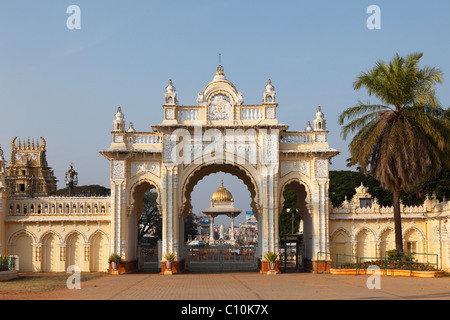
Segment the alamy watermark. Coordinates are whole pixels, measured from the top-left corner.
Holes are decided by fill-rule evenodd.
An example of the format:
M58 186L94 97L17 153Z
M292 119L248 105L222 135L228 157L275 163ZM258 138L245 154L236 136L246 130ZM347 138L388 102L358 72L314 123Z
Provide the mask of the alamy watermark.
M70 265L67 269L67 274L71 274L68 278L66 282L67 288L71 290L77 289L77 290L81 289L81 268L75 265Z
M367 279L366 284L367 288L370 290L377 289L377 290L381 289L381 268L375 265L370 265L367 270L367 274L371 274L371 276Z
M372 5L367 8L367 14L371 14L367 20L366 25L369 30L377 30L381 29L381 10L379 6L375 5Z
M72 14L67 18L66 25L69 30L80 30L81 28L81 10L79 6L75 5L71 5L67 8L66 13L68 14Z

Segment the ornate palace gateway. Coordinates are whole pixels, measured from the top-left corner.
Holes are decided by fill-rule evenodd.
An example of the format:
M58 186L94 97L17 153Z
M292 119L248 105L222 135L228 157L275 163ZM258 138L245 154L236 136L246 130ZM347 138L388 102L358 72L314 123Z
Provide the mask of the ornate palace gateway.
M190 212L191 193L197 183L207 175L217 172L230 173L240 178L249 189L252 199L251 206L258 220L260 237L260 259L267 251L278 251L278 219L283 203L283 191L287 186L297 191L299 202L299 210L304 219L305 233L306 258L312 261L318 252L329 252L328 235L328 166L330 158L339 152L328 147L327 133L323 114L319 107L312 127L308 121L304 120L307 127L303 132L288 132L288 126L279 123L276 116L277 108L275 91L270 79L265 87L262 105L244 105L243 94L225 77L223 67L219 66L213 79L198 96L196 106L179 106L175 87L170 80L165 92L164 117L162 123L152 127L153 132L135 132L131 122L127 131L122 110L118 109L114 123L111 146L100 153L111 161L111 217L110 250L119 254L127 261L134 261L136 257L136 239L137 221L142 211L142 198L146 190L156 189L163 220L162 253L175 252L180 262L184 259L183 222L186 214Z
M192 211L191 194L194 188L204 177L217 172L229 173L240 178L250 191L252 208L258 223L258 249L253 251L262 261L265 253L287 250L286 244L281 243L278 223L284 200L283 191L287 188L294 190L298 197L297 209L303 221L303 265L307 268L316 268L332 259L330 249L345 252L357 251L356 236L351 231L353 221L358 221L358 230L371 230L370 226L364 229L357 216L346 213L345 209L337 209L330 219L331 207L328 197L329 177L329 160L340 152L328 147L325 118L319 106L312 124L305 118L296 119L305 123L305 130L298 132L288 131L288 126L277 121L276 91L270 80L264 88L262 104L245 105L243 96L225 76L223 67L219 66L213 80L198 94L196 106L182 106L178 104L177 94L171 80L166 88L162 123L152 126L153 132L136 132L131 122L126 128L124 113L118 108L113 125L111 145L99 153L110 161L111 175L111 197L54 197L56 179L46 160L46 143L13 140L10 166L6 169L2 151L0 157L0 255L18 255L21 271L65 271L69 265L77 265L84 271L104 271L108 268L107 259L112 252L122 256L125 270L136 270L139 264L138 221L143 211L143 198L146 191L156 189L158 197L159 210L162 216L162 242L159 261L164 262L164 253L175 253L178 268L182 268L188 253L184 239L184 218ZM376 222L364 217L364 224L378 223L382 217L377 217ZM439 246L442 253L449 247Z

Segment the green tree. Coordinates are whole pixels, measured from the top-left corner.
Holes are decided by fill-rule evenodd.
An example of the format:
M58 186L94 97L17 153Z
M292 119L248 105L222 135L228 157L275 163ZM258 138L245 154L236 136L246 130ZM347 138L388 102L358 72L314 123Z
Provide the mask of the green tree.
M296 212L297 206L297 195L295 191L287 187L283 192L284 199L285 199L281 213L279 217L279 234L282 235L296 233L299 231L299 226L301 218L300 214ZM293 223L294 229L292 233L292 217L294 217L294 221ZM289 214L287 211L288 207L290 210Z
M139 242L147 232L151 232L156 237L161 240L162 236L162 217L159 211L157 201L156 202L158 195L156 191L150 190L145 193L143 199L144 204L143 211L138 222L138 240Z
M185 218L184 221L184 242L188 241L189 234L190 235L191 235L193 240L196 237L194 236L198 234L198 226L199 228L198 221L198 217L192 213L188 213Z
M84 186L75 186L74 189L74 194L77 196L107 196L111 193L110 189L99 185L86 185ZM62 195L66 196L69 195L69 189L67 186L66 188L60 189L57 192L58 195Z
M437 83L442 83L442 73L439 69L432 67L418 68L419 61L424 54L416 53L402 57L396 54L390 62L379 61L373 68L360 74L352 86L356 89L367 88L369 96L377 97L382 104L367 104L360 102L355 106L347 109L339 116L339 124L343 125L341 134L345 140L350 134L355 133L349 146L352 165L358 164L365 173L370 172L381 184L384 188L390 190L393 194L396 249L403 252L403 245L400 208L400 199L401 189L412 190L431 166L439 171L443 162L449 162L449 122L442 114L434 88Z

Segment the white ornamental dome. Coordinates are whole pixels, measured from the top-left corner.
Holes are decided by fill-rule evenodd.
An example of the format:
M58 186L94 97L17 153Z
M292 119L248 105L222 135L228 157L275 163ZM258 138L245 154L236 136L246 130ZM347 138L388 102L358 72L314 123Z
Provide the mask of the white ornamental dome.
M172 81L173 80L169 80L169 84L166 88L166 93L174 93L176 92L176 88L173 86Z
M322 113L321 108L319 105L318 110L315 115L316 119L323 119L324 114Z
M124 115L121 110L121 107L119 106L116 114L115 115L116 120L121 121L124 119Z
M271 82L271 80L269 77L268 82L265 88L266 93L267 92L272 92L274 91L274 87Z

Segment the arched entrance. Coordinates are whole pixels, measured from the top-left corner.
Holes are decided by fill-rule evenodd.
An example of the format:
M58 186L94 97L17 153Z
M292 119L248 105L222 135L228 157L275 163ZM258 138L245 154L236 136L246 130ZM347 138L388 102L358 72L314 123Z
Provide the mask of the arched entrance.
M305 249L310 246L311 232L312 224L311 217L308 210L307 199L307 190L305 186L296 179L286 182L281 191L282 205L279 220L280 246L280 270L285 272L292 271L299 271L305 269Z
M208 165L200 166L194 170L190 171L190 175L186 179L183 190L184 198L188 199L189 209L203 214L203 222L207 221L201 228L206 230L203 235L199 235L196 240L185 244L183 254L186 269L192 271L246 271L257 270L260 257L260 251L258 239L258 219L250 221L246 218L246 214L250 215L249 207L257 208L255 198L257 193L257 189L246 169L237 166L228 164L210 164ZM249 200L244 206L242 200L239 204L245 208L236 207L233 192L245 193ZM196 198L192 200L192 196L203 198L204 208L192 208L192 203L197 203ZM198 194L195 188L204 183L208 183L209 190ZM229 181L230 189L225 188L224 177ZM257 217L258 213L252 216ZM242 209L247 212L242 213Z
M154 184L149 181L141 180L132 187L130 193L132 201L127 219L127 242L129 255L129 259L134 262L134 268L144 272L159 272L159 263L161 259L161 247L160 249L161 231L162 217L160 212L158 200L159 196L157 189Z

